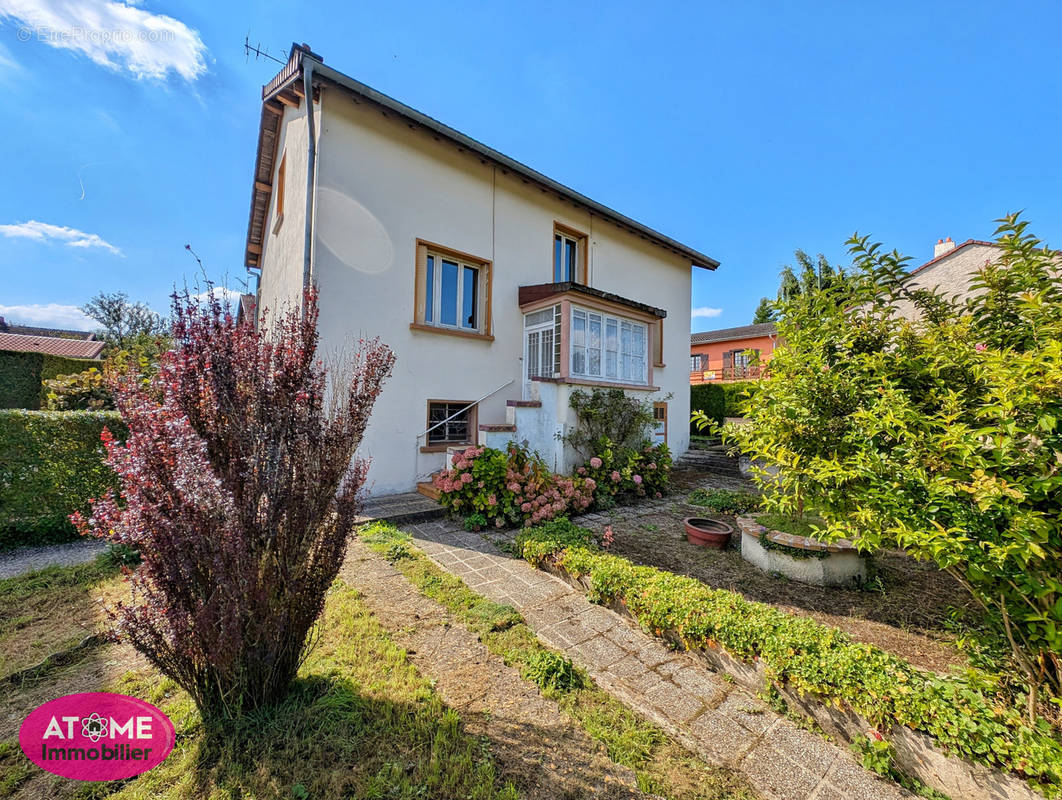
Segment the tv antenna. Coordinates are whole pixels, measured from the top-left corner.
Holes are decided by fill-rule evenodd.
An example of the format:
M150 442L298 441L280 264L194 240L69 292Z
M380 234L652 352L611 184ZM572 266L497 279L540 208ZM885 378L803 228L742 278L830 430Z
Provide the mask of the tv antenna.
M253 53L256 57L256 62L260 58L265 58L282 65L286 64L287 62L272 55L268 51L261 48L260 42L253 46L249 42L249 33L245 38L245 42L244 46L245 52L245 60L249 60L249 56Z

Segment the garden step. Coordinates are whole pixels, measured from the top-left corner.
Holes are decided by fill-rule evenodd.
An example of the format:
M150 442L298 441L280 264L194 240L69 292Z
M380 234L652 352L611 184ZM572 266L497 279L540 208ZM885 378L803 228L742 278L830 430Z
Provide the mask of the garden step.
M701 469L706 471L736 476L741 475L738 458L728 455L724 450L697 450L687 452L677 460L676 466Z
M412 492L368 498L359 517L357 522L387 521L397 525L402 524L415 524L439 519L445 516L445 508L422 493L418 484L418 492Z
M429 481L425 482L417 482L417 492L433 500L438 501L441 496L441 490L440 490L434 486L433 482Z

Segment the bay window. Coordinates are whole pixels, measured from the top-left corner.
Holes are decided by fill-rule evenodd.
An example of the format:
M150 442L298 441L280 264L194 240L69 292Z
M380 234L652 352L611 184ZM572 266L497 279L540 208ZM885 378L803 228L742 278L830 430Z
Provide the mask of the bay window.
M570 373L574 377L643 385L648 382L647 366L648 362L648 333L646 324L574 306L571 312L571 336Z

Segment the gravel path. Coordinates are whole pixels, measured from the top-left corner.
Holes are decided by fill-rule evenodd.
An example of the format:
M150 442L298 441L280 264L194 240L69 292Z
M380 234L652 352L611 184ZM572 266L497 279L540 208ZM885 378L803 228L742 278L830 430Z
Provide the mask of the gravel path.
M73 566L91 561L106 550L108 546L106 542L91 540L82 540L73 542L53 545L24 547L0 553L0 579L12 578L30 572L53 566Z
M537 688L490 651L464 626L451 620L449 613L440 605L418 593L400 571L355 539L350 543L347 558L338 576L361 592L368 606L421 673L427 676L447 705L458 711L469 733L489 739L502 782L513 782L526 800L555 800L559 798L583 798L599 800L637 800L648 797L637 789L634 771L611 762L603 748L574 724L554 702L540 695Z

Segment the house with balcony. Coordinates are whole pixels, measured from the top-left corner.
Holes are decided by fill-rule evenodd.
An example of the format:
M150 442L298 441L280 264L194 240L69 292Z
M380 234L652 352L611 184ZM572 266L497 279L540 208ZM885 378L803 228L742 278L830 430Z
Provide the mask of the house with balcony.
M690 337L690 384L717 383L759 379L777 344L777 333L774 323L763 323L695 333Z
M561 441L575 421L568 402L572 391L597 387L615 388L655 403L658 435L678 456L688 448L689 395L686 370L692 269L716 269L717 260L611 209L326 65L307 45L295 45L284 68L263 89L245 260L258 279L255 306L265 315L298 303L305 286L316 285L320 292L319 338L324 355L351 346L361 337L379 337L397 354L393 375L377 403L360 452L372 459L368 485L375 496L408 491L445 467L449 452L475 442L500 447L513 440L528 444L559 472L570 471L577 457Z

